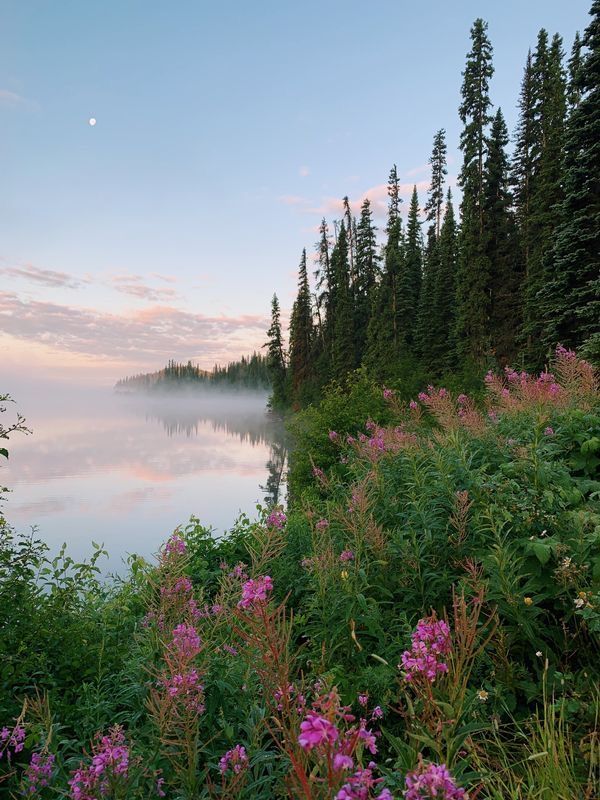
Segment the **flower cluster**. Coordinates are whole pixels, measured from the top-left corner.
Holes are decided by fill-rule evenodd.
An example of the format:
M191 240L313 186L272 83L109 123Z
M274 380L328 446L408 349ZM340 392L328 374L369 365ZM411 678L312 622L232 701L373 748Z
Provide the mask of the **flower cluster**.
M242 597L237 606L242 609L247 609L253 607L258 604L266 602L273 588L272 580L270 576L262 576L256 579L250 579L242 586Z
M175 556L186 554L186 544L180 534L174 533L167 541L164 548L164 557L169 558Z
M118 726L114 726L107 736L99 736L93 748L91 763L87 766L80 765L79 769L72 772L72 776L69 782L71 800L94 800L108 794L110 785L116 781L123 783L127 780L129 773L129 749L125 743L125 739L122 729Z
M351 550L345 550L340 554L339 559L341 562L347 562L352 561L355 559L355 555L353 551Z
M33 752L30 762L25 771L23 776L24 786L24 793L30 795L36 794L43 788L48 786L52 779L55 757L54 755L46 752Z
M410 681L415 677L422 675L430 682L434 682L437 676L448 671L448 667L443 658L451 652L451 640L449 628L446 622L431 617L419 620L416 628L411 637L411 649L406 651L402 655L402 663L397 666L405 671L405 680Z
M354 445L359 454L366 457L371 461L376 462L384 453L396 453L402 449L413 446L417 441L414 434L404 431L401 426L391 427L383 427L368 419L365 425L368 435L359 432L357 440L349 436L348 443Z
M245 748L240 745L236 745L234 748L226 752L219 762L219 768L222 775L224 775L229 771L230 771L237 775L244 771L248 766L248 759Z
M11 730L4 726L0 731L0 759L5 752L8 761L10 761L11 756L22 751L24 747L25 737L25 730L22 725L18 724Z
M201 642L199 635L193 626L185 623L180 623L173 631L173 636L172 647L180 658L190 659L195 657L200 652Z
M456 800L466 800L467 796L464 789L457 787L450 773L444 764L438 765L432 763L426 764L422 761L417 768L405 776L406 788L404 792L405 800Z
M266 520L267 526L278 530L282 530L287 520L286 514L280 509L274 509L268 516Z
M204 711L204 687L200 681L200 677L196 669L191 669L182 673L178 673L170 676L163 676L161 681L162 685L166 691L167 696L172 699L177 708L195 714L202 714Z
M374 778L373 774L373 770L376 765L372 761L366 769L358 769L354 774L350 776L346 782L335 796L336 800L367 800L367 798L373 797L371 790L375 789L382 781L382 778ZM388 789L384 788L377 796L378 800L393 800L393 797Z

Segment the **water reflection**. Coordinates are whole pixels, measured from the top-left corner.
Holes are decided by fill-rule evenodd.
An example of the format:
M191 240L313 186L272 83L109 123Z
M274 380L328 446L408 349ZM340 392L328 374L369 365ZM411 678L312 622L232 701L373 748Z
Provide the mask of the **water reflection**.
M74 555L88 555L91 539L104 542L111 555L112 569L126 552L152 553L167 534L194 514L218 532L229 528L241 511L252 514L256 502L282 502L287 451L282 424L265 412L266 396L255 393L157 397L115 396L110 393L69 394L61 400L39 390L28 396L18 396L18 403L34 432L32 436L12 439L10 468L2 472L2 482L13 489L5 508L8 521L20 528L37 524L40 536L56 547L67 540Z

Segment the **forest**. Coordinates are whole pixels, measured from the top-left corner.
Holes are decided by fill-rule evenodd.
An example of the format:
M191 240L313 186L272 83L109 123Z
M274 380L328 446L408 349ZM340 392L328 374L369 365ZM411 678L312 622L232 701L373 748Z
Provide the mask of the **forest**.
M473 23L459 111L463 126L459 208L446 188L446 142L443 128L434 135L430 188L423 210L415 190L404 224L396 168L390 172L388 219L381 247L368 199L355 220L346 197L342 220L321 226L314 285L304 250L286 344L278 296L274 296L266 353L210 373L172 362L157 374L124 380L119 387L269 377L272 410L285 413L293 442L286 505L276 502L240 516L228 534L217 536L196 516L166 535L153 560L131 554L124 574L102 579L100 545L86 562L76 563L64 548L54 555L35 532L20 534L0 515L0 787L6 797L132 800L160 797L181 800L594 800L600 796L600 272L600 0L593 1L585 29L566 58L560 36L542 31L526 60L512 151L502 112L493 108L488 88L494 68L485 21ZM0 460L26 424L21 417L0 429Z
M527 52L518 99L518 125L510 137L501 108L495 110L489 87L494 72L493 51L484 20L476 19L470 33L471 43L463 73L460 108L462 164L458 178L460 204L457 210L447 185L447 145L444 127L435 132L430 158L431 176L427 198L419 198L415 185L404 223L401 211L400 177L394 164L388 177L389 214L380 247L369 199L363 201L358 219L353 215L347 195L343 200L343 218L330 224L323 218L317 243L315 281L311 287L310 260L305 249L300 258L297 296L291 314L288 347L284 340L279 299L274 295L268 350L275 407L301 407L320 397L323 387L362 366L377 380L422 383L451 374L482 377L488 368L516 364L528 369L541 369L558 343L578 349L597 363L600 359L600 177L598 98L599 73L597 4L593 4L593 21L582 37L577 33L567 60L562 37L540 29L534 49Z

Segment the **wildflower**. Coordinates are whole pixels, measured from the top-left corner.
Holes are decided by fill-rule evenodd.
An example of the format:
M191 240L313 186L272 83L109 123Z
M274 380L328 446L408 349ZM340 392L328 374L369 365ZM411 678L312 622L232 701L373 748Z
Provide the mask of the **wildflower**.
M552 436L554 435L554 431L552 427L549 426L545 428L544 433L545 436Z
M166 794L162 788L166 780L162 777L158 777L156 781L156 785L155 787L157 796L160 797L164 797L167 795Z
M180 657L187 658L193 658L200 652L201 640L193 626L183 623L173 629L173 640L172 647Z
M31 756L30 762L24 773L24 782L26 789L26 794L34 794L38 792L43 788L49 785L52 778L55 756L49 753L38 753L34 752Z
M25 730L23 726L17 724L11 732L6 726L0 730L0 758L3 752L6 752L7 760L10 761L12 749L12 755L20 752L24 749L25 735Z
M376 787L382 780L373 778L373 770L376 766L371 762L368 768L364 769L358 769L353 775L348 778L347 783L343 785L336 796L336 800L363 800L371 796L370 790ZM391 796L386 788L385 789L380 793L379 798L390 800Z
M373 720L377 720L382 718L383 716L383 711L380 706L376 706L373 710L371 714L371 719Z
M481 702L485 702L487 701L489 697L489 693L485 690L482 689L477 692L477 696L478 698Z
M541 658L543 654L542 651L538 650L535 654L538 658Z
M580 609L584 607L586 605L586 601L583 597L579 596L574 600L574 604L576 608L576 609Z
M432 618L420 619L411 638L412 643L411 650L404 651L402 655L402 664L398 667L405 670L405 680L410 681L415 675L423 674L431 683L435 680L438 674L448 672L448 666L442 658L451 651L451 643L449 627L445 621Z
M339 434L336 431L332 430L330 430L328 435L330 440L333 442L337 440L339 438Z
M315 466L312 471L314 477L318 478L319 480L323 480L325 479L325 475L324 471L320 468Z
M345 550L340 554L339 559L342 563L343 562L353 561L355 559L355 555L353 551L351 550Z
M109 780L113 781L117 778L123 780L127 780L129 773L129 749L125 744L125 739L122 729L116 725L107 736L98 736L94 746L91 764L86 767L81 763L78 769L73 771L69 784L73 800L92 800L99 795L103 796L107 794L107 785Z
M333 765L335 771L339 771L343 770L352 769L354 765L353 759L349 756L345 754L339 753L334 756Z
M363 742L365 748L374 755L377 753L377 750L375 734L371 731L362 725L359 731L359 737Z
M347 580L349 576L349 575L348 571L344 569L344 570L341 571L340 575L342 579L343 580Z
M321 531L324 530L328 528L330 523L327 519L323 518L316 523L316 529Z
M417 769L407 774L405 779L406 787L404 794L405 800L423 800L431 798L438 800L466 800L467 795L464 789L457 787L445 765L438 765L431 763L425 765L422 761Z
M457 398L457 402L459 405L463 405L467 403L468 399L467 395L463 394L459 394Z
M204 711L204 688L200 681L200 677L197 670L193 669L186 672L176 674L170 677L163 677L162 684L170 698L184 709L196 714L202 714Z
M384 388L383 393L383 398L387 401L391 400L394 397L395 393L392 389Z
M298 741L301 747L306 750L310 750L325 743L333 743L338 739L339 733L335 725L325 718L317 714L311 710L300 725L301 732Z
M219 768L222 775L224 775L229 769L235 774L239 774L248 767L248 759L245 748L240 745L236 745L234 748L226 752L219 762Z
M255 580L251 579L244 584L242 590L242 598L238 604L238 608L246 609L257 604L266 602L273 588L272 580L270 576L261 576Z
M283 511L279 509L276 509L271 512L267 518L266 522L267 526L281 530L287 521L287 517Z
M184 555L186 552L186 544L180 534L174 533L168 540L164 549L165 555L168 557L175 555Z
M368 695L366 694L359 694L358 697L358 702L362 707L366 707L368 703Z
M430 399L429 398L428 394L424 392L420 392L418 395L418 399L422 402L426 402Z
M534 601L533 600L530 596L525 596L524 599L524 603L526 606L530 606L532 605Z

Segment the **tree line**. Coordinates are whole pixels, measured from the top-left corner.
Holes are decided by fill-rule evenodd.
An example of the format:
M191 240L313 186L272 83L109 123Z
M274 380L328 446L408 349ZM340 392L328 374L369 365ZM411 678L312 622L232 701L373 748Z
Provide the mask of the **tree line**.
M364 199L357 219L346 196L343 200L343 217L330 226L324 218L320 226L314 282L309 281L306 249L301 254L297 295L291 312L288 346L284 340L279 299L273 296L267 346L274 406L303 405L318 398L323 386L362 366L380 380L393 380L407 370L418 369L428 376L513 363L538 370L557 343L583 349L595 361L600 353L600 0L594 0L584 35L576 35L567 60L561 36L540 29L535 49L527 54L518 102L519 116L509 155L509 134L501 108L494 111L488 85L494 72L492 47L484 20L477 18L470 31L471 44L464 67L460 106L462 167L458 179L462 199L456 214L450 188L446 188L447 148L445 128L436 132L430 157L431 181L422 211L415 185L404 222L401 215L400 178L394 165L388 179L388 208L384 244L380 247L369 198Z
M200 385L221 386L256 389L270 389L270 373L266 356L256 352L251 355L229 363L225 366L215 365L210 371L202 369L190 361L186 363L179 363L171 359L164 368L155 372L138 374L119 380L114 387L119 391L135 391L156 390Z

